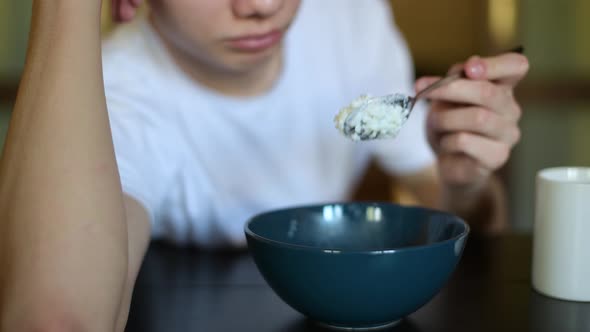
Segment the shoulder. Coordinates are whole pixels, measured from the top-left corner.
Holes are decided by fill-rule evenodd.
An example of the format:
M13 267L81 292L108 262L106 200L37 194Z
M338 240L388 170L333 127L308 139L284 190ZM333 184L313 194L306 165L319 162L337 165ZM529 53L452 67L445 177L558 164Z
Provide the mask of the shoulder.
M157 89L158 77L162 76L161 71L169 67L169 60L165 55L165 50L149 25L146 17L139 17L133 22L118 26L109 36L103 40L102 49L103 75L107 93L116 88L138 84L142 85L144 91L152 88Z
M104 84L108 110L111 121L115 123L123 121L138 125L148 122L158 122L163 117L166 109L170 108L167 101L169 95L166 91L167 84L162 84L162 77L172 77L164 72L169 65L163 47L154 35L145 17L140 17L133 22L118 26L103 42L102 52Z
M296 24L294 33L300 41L299 48L304 48L303 53L308 55L312 62L320 61L344 80L348 81L355 80L348 84L363 85L360 89L371 90L383 90L379 87L387 85L389 89L398 80L405 85L409 76L414 74L410 72L412 66L411 59L404 39L396 25L391 7L386 0L323 0L321 1L304 1ZM398 79L387 78L383 75L390 75ZM384 91L371 91L377 94Z
M300 14L296 25L308 39L314 39L341 49L353 54L361 53L376 52L388 45L380 44L385 37L395 44L403 44L396 26L391 8L386 0L323 0L321 1L303 1Z

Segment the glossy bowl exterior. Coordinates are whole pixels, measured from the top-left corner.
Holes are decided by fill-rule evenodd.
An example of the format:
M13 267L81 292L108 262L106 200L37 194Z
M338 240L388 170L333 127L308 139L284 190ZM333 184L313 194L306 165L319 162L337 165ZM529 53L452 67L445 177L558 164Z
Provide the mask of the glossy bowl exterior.
M427 303L443 286L450 276L460 259L469 231L467 224L457 217L446 213L415 207L405 207L388 203L336 203L292 208L263 213L252 218L245 226L249 249L260 271L268 283L285 302L308 318L331 326L351 328L363 328L379 326L399 320Z

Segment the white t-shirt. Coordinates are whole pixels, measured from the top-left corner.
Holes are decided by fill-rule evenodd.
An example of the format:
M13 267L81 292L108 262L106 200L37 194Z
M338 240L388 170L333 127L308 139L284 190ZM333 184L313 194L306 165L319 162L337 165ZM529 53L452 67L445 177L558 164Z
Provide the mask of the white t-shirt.
M335 129L333 119L338 110L362 93L378 95L395 92L413 93L412 63L404 41L393 25L390 11L385 1L331 0L303 1L299 13L285 38L285 64L280 78L269 93L253 98L238 98L221 95L194 82L176 66L145 17L121 27L104 42L103 61L107 101L117 160L124 192L138 200L150 214L154 237L168 239L180 244L193 244L205 247L245 245L244 223L254 214L271 209L303 204L346 200L357 183L371 157L376 157L393 176L417 172L435 161L425 135L425 110L423 105L418 106L396 139L367 142L351 142Z

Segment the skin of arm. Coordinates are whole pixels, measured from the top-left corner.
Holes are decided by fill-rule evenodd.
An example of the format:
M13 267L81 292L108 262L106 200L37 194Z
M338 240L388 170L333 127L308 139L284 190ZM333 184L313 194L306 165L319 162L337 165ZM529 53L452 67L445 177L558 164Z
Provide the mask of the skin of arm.
M129 300L125 293L132 285L147 241L146 212L137 204L123 197L114 153L105 101L101 62L100 17L101 0L35 0L33 6L32 24L26 63L0 166L0 331L123 331ZM140 223L144 231L128 239L128 229ZM136 222L127 224L127 216L134 216Z

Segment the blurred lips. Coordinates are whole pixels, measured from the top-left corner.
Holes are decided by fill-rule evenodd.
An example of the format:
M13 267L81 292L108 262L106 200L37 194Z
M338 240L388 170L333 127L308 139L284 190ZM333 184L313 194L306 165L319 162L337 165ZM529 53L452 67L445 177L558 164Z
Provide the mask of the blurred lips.
M275 30L268 33L256 35L250 35L234 38L228 39L227 43L231 48L242 51L249 52L257 52L265 50L275 45L281 41L283 34L280 30Z

